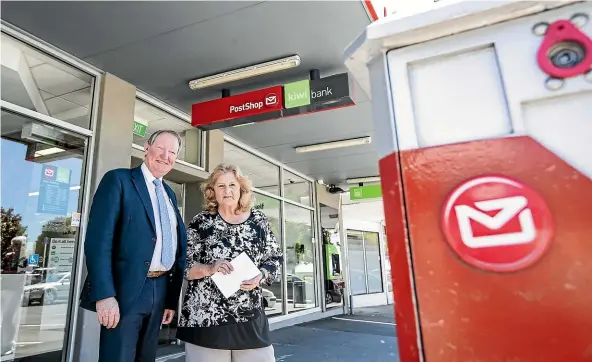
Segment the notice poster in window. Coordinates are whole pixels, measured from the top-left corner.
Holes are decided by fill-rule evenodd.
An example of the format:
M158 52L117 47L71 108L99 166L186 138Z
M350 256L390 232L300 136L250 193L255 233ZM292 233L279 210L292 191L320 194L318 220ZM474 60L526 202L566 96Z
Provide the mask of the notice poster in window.
M49 268L51 274L60 273L66 273L70 272L74 263L75 239L73 238L51 238L50 242L47 268Z
M71 169L47 165L43 165L42 170L39 193L37 212L47 214L67 216L70 189Z

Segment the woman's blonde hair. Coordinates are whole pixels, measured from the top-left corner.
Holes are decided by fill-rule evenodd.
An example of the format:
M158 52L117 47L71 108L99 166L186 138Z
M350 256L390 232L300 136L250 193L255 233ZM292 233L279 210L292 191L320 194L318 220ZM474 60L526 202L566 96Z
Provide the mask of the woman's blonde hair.
M203 185L202 183L202 188L205 198L205 208L211 213L217 212L218 204L215 194L214 186L220 176L227 173L233 173L237 180L240 186L240 195L237 207L234 214L238 214L241 212L245 212L251 209L253 200L251 186L247 177L243 175L238 166L224 163L217 165Z

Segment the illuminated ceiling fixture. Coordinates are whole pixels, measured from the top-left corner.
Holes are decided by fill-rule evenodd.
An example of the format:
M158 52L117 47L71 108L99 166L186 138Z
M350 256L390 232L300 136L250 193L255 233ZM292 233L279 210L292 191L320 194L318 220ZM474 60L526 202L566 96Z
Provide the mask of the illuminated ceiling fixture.
M249 66L209 76L192 80L188 84L190 89L194 90L201 89L218 85L245 79L271 73L296 67L300 65L301 59L299 55L294 55L288 57Z
M60 148L53 147L45 149L36 151L35 152L34 156L37 157L46 156L57 153L64 152L64 150Z
M347 147L369 144L371 143L371 139L370 135L365 137L330 142L324 143L305 146L296 147L295 150L297 153L301 153L319 151Z
M346 180L346 183L351 184L367 183L380 182L380 177L378 176L373 176L371 177L352 178Z

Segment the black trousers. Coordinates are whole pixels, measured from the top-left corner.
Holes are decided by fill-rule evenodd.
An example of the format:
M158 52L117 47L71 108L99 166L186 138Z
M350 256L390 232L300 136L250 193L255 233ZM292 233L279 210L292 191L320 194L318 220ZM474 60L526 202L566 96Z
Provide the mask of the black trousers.
M158 338L164 310L167 285L167 279L165 275L158 278L147 278L136 303L121 319L117 327L112 329L101 327L99 358L99 362L155 362Z

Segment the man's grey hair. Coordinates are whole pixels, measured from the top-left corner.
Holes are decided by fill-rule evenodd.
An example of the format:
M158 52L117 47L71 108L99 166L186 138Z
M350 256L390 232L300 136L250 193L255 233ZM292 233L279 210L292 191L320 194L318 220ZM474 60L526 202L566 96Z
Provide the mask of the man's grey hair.
M168 134L172 135L176 137L178 141L179 149L181 149L182 142L182 138L181 137L176 131L172 130L168 130L164 129L166 130L159 130L155 132L151 135L147 141L148 144L151 145L156 141L157 137L163 134Z

